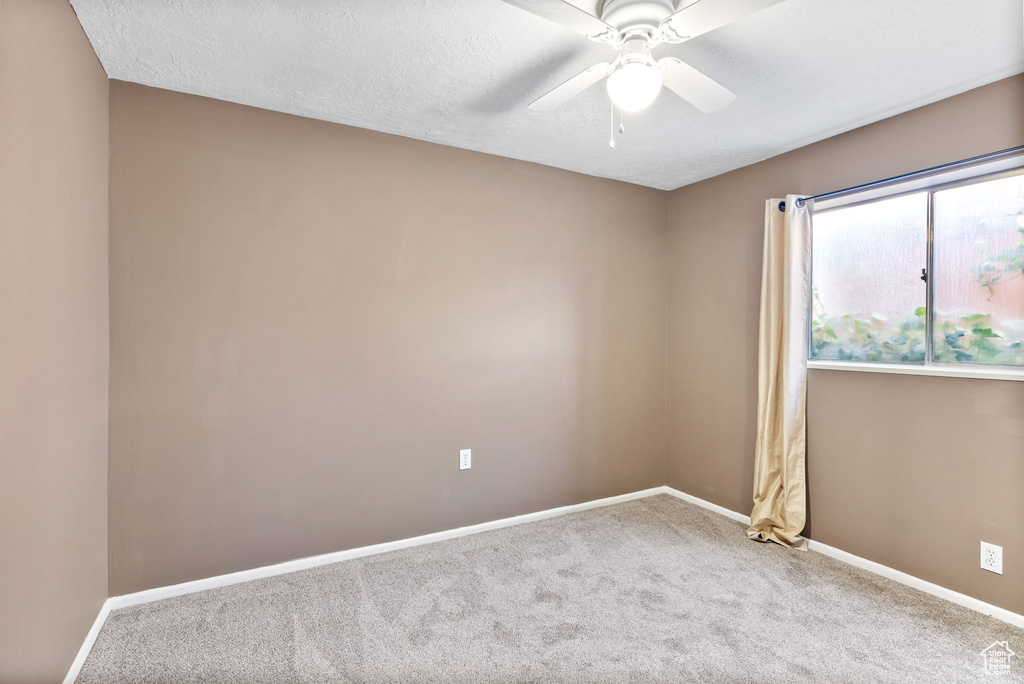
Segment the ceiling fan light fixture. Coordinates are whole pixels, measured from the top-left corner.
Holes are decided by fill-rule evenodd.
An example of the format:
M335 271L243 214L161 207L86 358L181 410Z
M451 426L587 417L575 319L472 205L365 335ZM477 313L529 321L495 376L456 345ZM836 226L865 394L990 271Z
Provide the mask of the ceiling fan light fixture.
M615 70L607 79L607 91L613 103L622 111L631 112L639 111L647 107L657 98L663 83L661 71L654 65L643 62L627 62Z

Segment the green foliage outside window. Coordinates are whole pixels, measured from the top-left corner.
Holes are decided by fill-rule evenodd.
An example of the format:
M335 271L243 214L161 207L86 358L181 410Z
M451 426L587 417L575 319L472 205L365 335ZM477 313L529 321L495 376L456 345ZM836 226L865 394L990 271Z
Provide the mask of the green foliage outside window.
M923 364L925 360L925 310L922 306L910 314L901 318L892 325L887 317L880 314L859 317L846 313L834 317L823 311L818 293L814 291L814 316L811 324L812 340L812 356L822 358L834 358L846 361L861 361L883 363Z

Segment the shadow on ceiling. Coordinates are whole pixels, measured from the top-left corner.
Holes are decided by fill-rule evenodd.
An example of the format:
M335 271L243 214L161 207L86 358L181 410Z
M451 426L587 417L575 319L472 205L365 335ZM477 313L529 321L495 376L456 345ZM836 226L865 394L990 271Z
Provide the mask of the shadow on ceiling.
M530 103L572 76L573 74L558 78L567 66L579 57L581 51L573 49L567 49L551 54L547 54L532 61L513 75L494 85L466 104L467 109L478 114L489 115L503 114L516 109L526 108Z

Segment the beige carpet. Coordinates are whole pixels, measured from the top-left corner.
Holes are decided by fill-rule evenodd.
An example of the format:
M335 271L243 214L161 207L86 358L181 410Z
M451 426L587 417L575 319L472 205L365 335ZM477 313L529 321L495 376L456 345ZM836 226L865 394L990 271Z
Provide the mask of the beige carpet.
M82 684L215 682L247 684L345 682L519 682L612 683L707 682L735 684L761 682L1024 682L1024 631L814 553L802 553L746 540L742 525L664 494L641 500L116 611L110 615L78 680ZM1019 655L1009 675L985 676L980 650L997 640L1006 640Z

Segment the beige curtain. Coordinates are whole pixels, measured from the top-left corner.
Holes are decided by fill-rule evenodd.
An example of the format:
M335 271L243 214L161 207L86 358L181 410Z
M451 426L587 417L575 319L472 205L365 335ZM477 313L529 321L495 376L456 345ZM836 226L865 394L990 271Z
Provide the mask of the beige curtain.
M805 446L808 319L810 304L810 202L798 207L797 194L785 198L784 211L780 209L781 199L767 201L766 210L760 315L757 437L755 451L754 503L748 538L775 542L795 548L805 548L807 542L800 536L806 521Z

